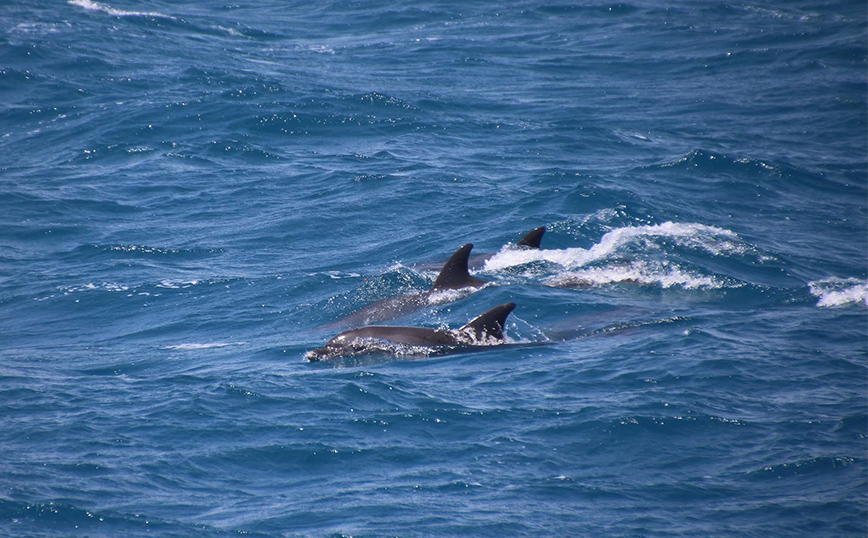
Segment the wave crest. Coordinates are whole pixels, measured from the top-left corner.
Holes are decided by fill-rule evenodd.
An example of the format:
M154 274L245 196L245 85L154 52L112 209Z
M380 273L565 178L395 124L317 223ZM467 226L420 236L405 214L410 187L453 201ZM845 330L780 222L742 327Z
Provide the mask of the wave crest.
M810 282L808 284L810 293L819 299L817 306L824 307L835 307L851 305L859 305L868 306L868 281L852 278L843 278L832 277L824 279Z
M656 241L665 240L681 247L699 249L716 256L737 254L742 255L756 250L741 241L736 233L726 229L694 223L677 223L669 221L655 225L633 226L614 229L604 235L597 244L588 249L581 248L526 250L505 249L486 261L485 270L494 271L517 265L535 262L552 262L568 268L578 268L609 257L634 245L643 249L657 249Z
M89 10L103 12L113 16L117 16L121 17L126 16L156 17L159 18L174 19L174 17L157 12L151 12L129 11L117 9L102 3L89 0L68 0L68 4L77 6Z

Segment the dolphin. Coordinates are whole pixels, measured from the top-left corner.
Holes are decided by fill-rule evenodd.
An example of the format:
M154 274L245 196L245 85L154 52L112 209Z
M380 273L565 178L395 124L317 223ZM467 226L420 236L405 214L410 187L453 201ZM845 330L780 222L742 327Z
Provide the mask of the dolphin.
M540 249L541 240L546 230L546 226L541 226L530 231L520 240L516 244L517 247L534 249ZM494 256L494 253L485 253L482 254L470 256L468 260L468 267L475 269L482 268L487 260ZM438 265L427 263L415 264L419 269L436 269Z
M516 245L536 249L542 248L540 246L542 237L546 230L546 226L542 226L529 231Z
M443 266L434 283L428 291L407 295L387 298L375 302L339 320L338 325L360 326L365 324L394 319L405 314L432 304L439 304L459 298L447 294L431 297L439 292L469 288L478 288L488 283L488 281L474 277L468 271L468 259L474 244L469 243L456 250Z
M503 329L506 319L516 306L514 303L505 303L487 311L458 329L433 329L421 327L381 326L368 326L342 332L327 342L324 347L307 352L305 357L312 362L375 352L406 353L426 355L477 349L487 346L501 345L505 343Z

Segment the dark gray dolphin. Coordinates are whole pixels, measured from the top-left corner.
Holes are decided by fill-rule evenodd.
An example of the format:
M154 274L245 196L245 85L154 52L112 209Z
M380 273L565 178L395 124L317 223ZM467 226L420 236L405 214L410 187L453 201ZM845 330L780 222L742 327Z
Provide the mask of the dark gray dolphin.
M458 249L443 266L430 291L457 289L468 287L479 287L488 282L474 277L469 274L468 263L473 244L466 244Z
M488 281L471 276L468 269L468 260L473 244L466 244L455 251L449 259L443 266L431 289L425 292L388 298L377 301L339 320L337 325L352 326L357 326L380 321L390 320L432 304L441 304L441 302L450 302L448 296L444 296L442 301L432 301L432 294L445 291L481 287Z
M517 247L540 249L541 240L546 230L546 226L541 226L530 231L520 240L516 244ZM476 255L470 256L468 260L468 267L475 269L483 267L486 261L492 257L495 253L485 253ZM415 264L419 269L436 269L437 265L428 263Z
M540 247L542 237L546 230L546 226L542 226L532 230L525 235L516 245L521 246L538 249L542 247Z
M342 332L330 340L324 347L310 351L305 355L310 362L374 352L398 352L403 345L411 348L426 348L416 354L444 353L504 344L505 340L503 329L506 319L515 307L515 303L505 303L489 310L458 329L451 330L416 327L382 326L369 326Z

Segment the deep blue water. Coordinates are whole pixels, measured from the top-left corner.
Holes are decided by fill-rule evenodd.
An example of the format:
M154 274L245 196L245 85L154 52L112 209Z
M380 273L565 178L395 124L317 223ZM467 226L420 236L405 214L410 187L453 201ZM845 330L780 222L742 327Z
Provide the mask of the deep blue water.
M708 2L418 2L402 7L363 2L171 2L34 0L0 4L0 534L23 537L90 536L397 536L864 537L868 531L868 76L868 18L864 1L732 3ZM335 321L376 300L429 288L437 272L426 268L468 242L495 256L476 275L494 283L455 302L422 309L393 323L455 328L497 303L518 304L506 330L511 342L540 344L418 359L380 355L310 364L304 354L333 337ZM542 224L548 229L539 252L502 249Z

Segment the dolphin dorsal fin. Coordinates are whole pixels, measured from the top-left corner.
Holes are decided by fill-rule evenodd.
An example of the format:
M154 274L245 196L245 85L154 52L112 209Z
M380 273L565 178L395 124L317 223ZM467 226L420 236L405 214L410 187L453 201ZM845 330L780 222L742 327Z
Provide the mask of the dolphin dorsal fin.
M470 252L473 247L473 244L466 244L457 250L444 265L430 291L454 289L458 289L466 287L477 287L486 283L487 281L473 277L469 274L468 267L468 261Z
M488 337L500 340L504 340L503 328L507 317L512 312L516 305L510 302L500 305L489 310L474 319L461 328L462 331L469 331L473 333L475 337L480 339Z
M525 235L517 244L519 246L523 246L532 248L539 249L542 237L546 230L546 226L542 226L532 230Z

